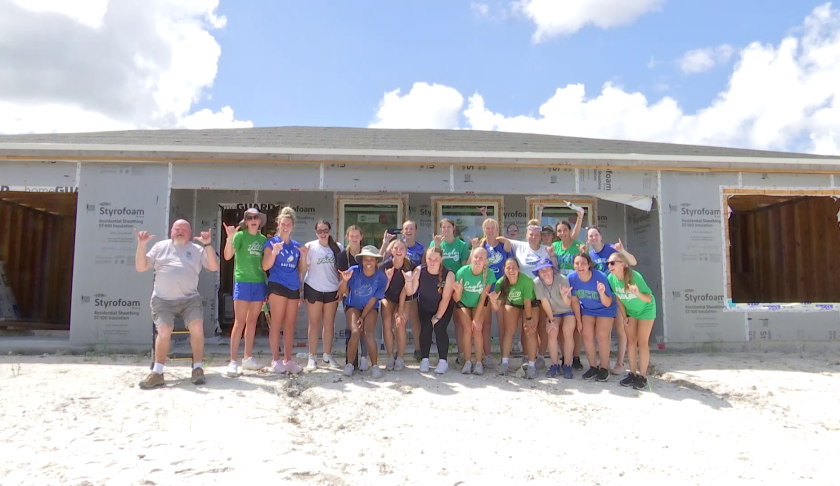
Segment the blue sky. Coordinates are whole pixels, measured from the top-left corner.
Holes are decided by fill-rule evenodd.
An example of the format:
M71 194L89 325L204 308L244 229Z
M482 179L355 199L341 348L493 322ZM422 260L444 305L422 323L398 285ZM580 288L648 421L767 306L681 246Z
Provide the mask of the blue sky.
M682 143L840 155L840 2L805 0L430 0L422 2L379 1L159 0L0 0L0 133L32 133L162 128L234 128L290 125L495 130L597 138Z
M697 75L684 75L674 61L686 51L725 44L738 48L753 42L775 44L801 22L819 2L782 0L686 0L666 2L660 11L642 16L631 25L605 30L590 25L574 34L555 37L540 43L531 42L535 24L522 17L501 18L502 2L488 2L489 16L480 16L467 1L394 2L390 1L342 2L319 0L280 2L263 0L243 2L221 1L218 12L228 18L226 28L214 33L222 52L211 98L200 103L197 108L235 107L237 118L250 120L257 126L299 125L340 126L368 126L384 93L399 88L406 92L415 81L438 83L453 87L466 96L478 90L487 101L489 109L505 115L533 114L559 88L571 83L583 83L591 95L609 80L629 91L639 91L653 101L666 94L675 98L688 113L707 106L725 86L732 69L725 65Z

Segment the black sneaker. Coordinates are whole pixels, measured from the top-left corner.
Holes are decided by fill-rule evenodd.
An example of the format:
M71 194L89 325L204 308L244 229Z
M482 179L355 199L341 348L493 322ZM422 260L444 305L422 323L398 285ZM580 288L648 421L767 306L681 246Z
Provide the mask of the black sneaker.
M584 368L581 362L580 357L575 357L573 358L572 369L575 370L583 370Z
M585 380L590 380L594 378L598 375L599 371L599 369L594 367L590 367L589 370L584 373L582 377Z
M645 376L637 375L635 378L633 385L634 389L639 390L643 390L647 388L648 386L648 382Z
M597 371L596 381L601 382L606 382L609 380L610 374L608 369L606 368L599 368Z
M636 378L636 375L632 373L628 373L628 375L618 383L622 386L627 387L634 386Z

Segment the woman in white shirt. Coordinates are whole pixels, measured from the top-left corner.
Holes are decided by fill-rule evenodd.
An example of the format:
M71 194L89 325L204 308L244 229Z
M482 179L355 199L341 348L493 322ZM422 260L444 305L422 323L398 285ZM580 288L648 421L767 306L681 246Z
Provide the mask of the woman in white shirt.
M323 331L323 361L333 367L338 368L339 366L332 356L332 348L335 318L339 301L337 293L341 282L340 277L336 269L336 258L343 250L342 246L336 242L330 233L331 229L330 223L324 220L319 220L314 227L318 239L308 242L305 246L309 248L307 259L308 270L304 278L304 298L306 302L309 325L308 329L309 357L306 369L313 372L317 367L316 357L319 335Z

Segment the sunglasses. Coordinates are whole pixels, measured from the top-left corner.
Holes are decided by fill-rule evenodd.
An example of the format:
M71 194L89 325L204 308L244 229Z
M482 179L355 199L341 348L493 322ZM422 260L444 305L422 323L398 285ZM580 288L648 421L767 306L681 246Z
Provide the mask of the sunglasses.
M316 234L320 234L318 235L325 234L329 234L330 230L326 229L319 229L321 230L316 230Z
M258 216L248 216L244 218L246 219L244 220L249 221L254 220L258 220L261 218Z
M617 261L609 261L605 263L609 266L612 266L618 263Z

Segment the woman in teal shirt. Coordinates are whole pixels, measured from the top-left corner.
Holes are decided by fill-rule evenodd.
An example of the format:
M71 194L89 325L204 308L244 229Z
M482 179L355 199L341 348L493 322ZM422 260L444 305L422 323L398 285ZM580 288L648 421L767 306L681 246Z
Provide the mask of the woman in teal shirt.
M631 269L627 259L622 253L613 253L608 258L607 265L610 271L608 279L613 292L617 298L619 311L617 318L619 322L624 324L627 338L627 349L629 357L630 373L619 382L621 386L632 386L636 389L641 390L647 387L647 370L650 358L649 341L657 310L655 300L651 290L640 273ZM639 366L636 362L636 350L637 346L639 351Z
M537 321L532 318L532 313L540 312L532 310L532 302L535 298L533 280L526 274L520 273L520 265L516 257L512 256L505 261L504 274L496 283L494 292L489 295L494 309L504 307L504 317L502 326L506 329L501 343L502 363L498 374L505 375L509 368L509 361L514 335L520 316L524 316L523 332L523 338L529 361L526 376L533 379L536 375L535 363L537 350Z
M440 221L440 226L441 234L435 235L433 241L429 243L429 248L436 247L440 248L444 252L443 265L454 272L457 272L461 267L467 263L470 257L470 252L466 243L459 238L455 238L455 224L450 218L445 218Z
M488 312L487 308L487 297L494 280L492 271L487 266L487 251L481 247L473 249L470 258L470 264L464 266L456 272L453 299L456 303L455 319L456 325L456 331L459 335L459 353L463 353L463 365L462 374L468 374L472 372L478 375L484 374L482 361L484 352L483 338L484 312ZM471 360L471 349L475 345L476 362L474 370Z

